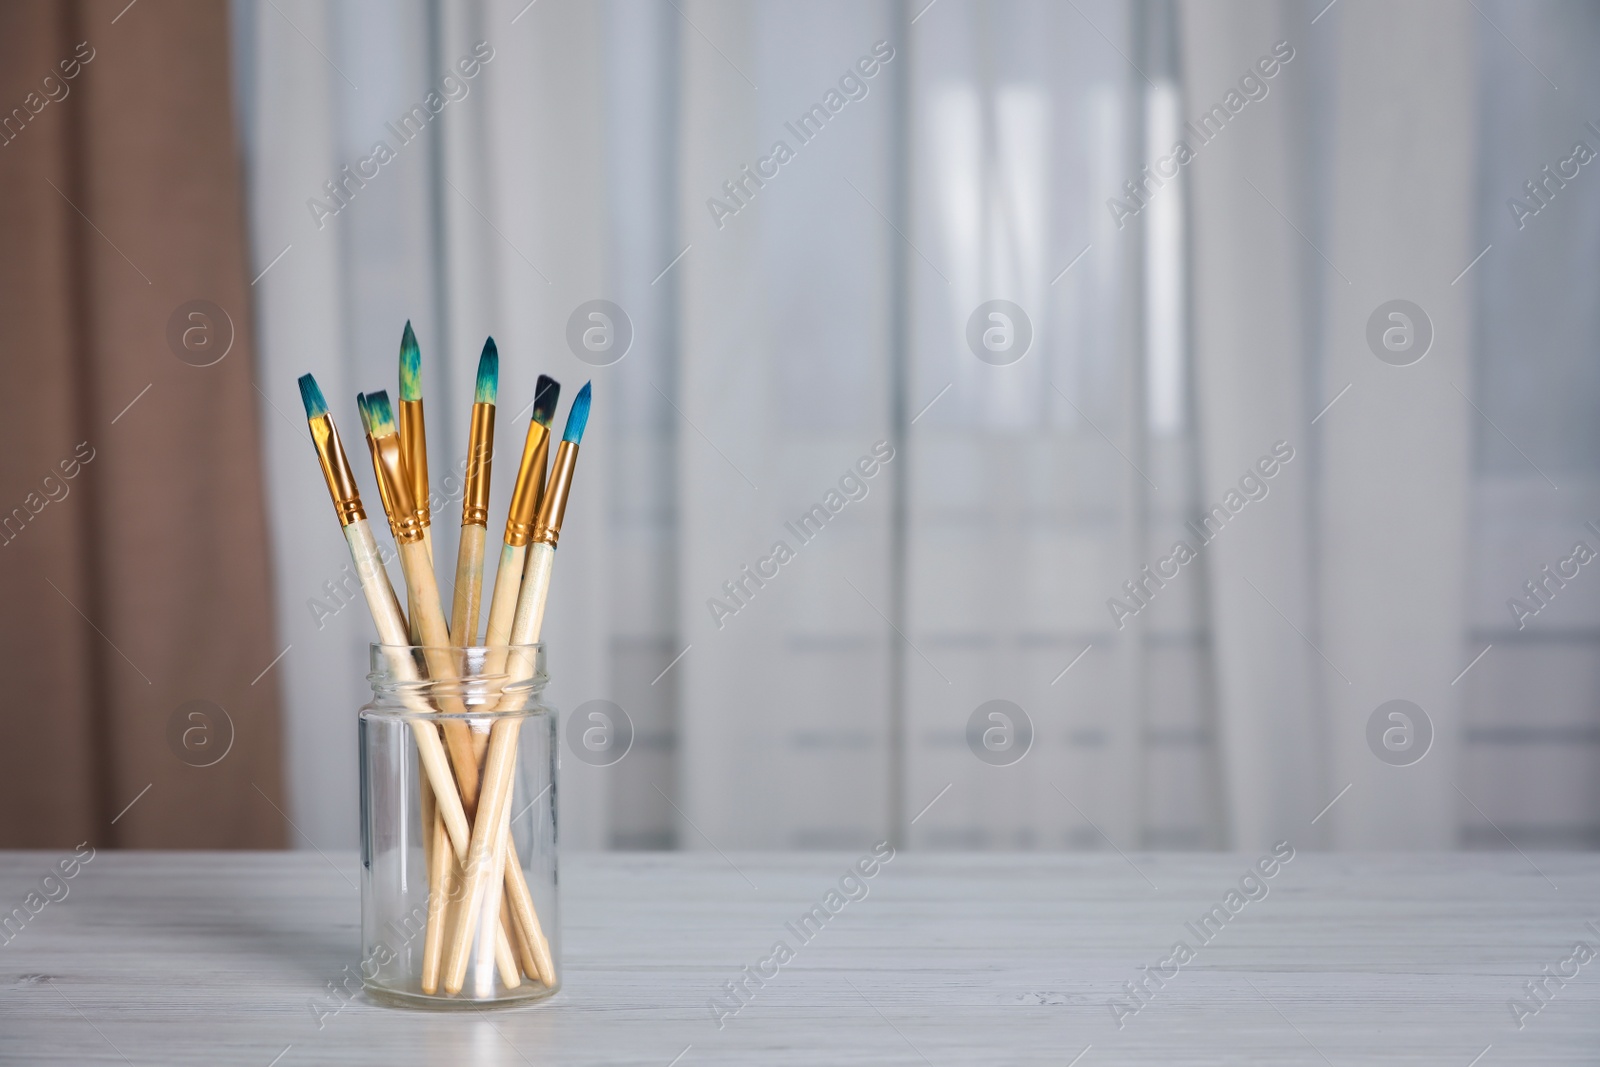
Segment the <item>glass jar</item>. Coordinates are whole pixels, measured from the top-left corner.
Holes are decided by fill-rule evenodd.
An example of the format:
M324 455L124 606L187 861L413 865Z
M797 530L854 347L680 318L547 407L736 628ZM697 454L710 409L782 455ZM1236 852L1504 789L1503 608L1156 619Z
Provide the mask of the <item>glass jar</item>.
M543 645L490 648L431 648L372 645L369 676L374 698L359 711L359 745L362 848L362 977L368 994L387 1003L416 1007L478 1007L524 1003L550 996L559 988L560 968L555 808L556 802L557 714L541 700L547 680Z

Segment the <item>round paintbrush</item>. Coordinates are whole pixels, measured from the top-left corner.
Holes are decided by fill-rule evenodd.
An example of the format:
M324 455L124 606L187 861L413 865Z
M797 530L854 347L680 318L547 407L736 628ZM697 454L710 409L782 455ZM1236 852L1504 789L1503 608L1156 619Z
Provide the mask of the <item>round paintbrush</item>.
M423 540L431 566L434 559L433 543L431 537L431 514L427 448L420 373L420 350L411 323L407 320L401 341L399 356L398 431L418 520L423 532Z
M489 881L503 866L501 829L510 803L521 720L506 717L493 725L466 870L467 878L463 908L457 921L445 967L445 990L455 993L464 985L469 943L468 933L475 927L480 906L498 907L498 881ZM511 643L519 649L539 641L554 556L591 403L591 385L587 382L572 402L562 440L536 516L518 608L512 625ZM553 985L553 968L537 917L533 914L517 917L535 932L534 940L545 949L538 960L541 980ZM534 665L522 662L526 654L519 651L512 656L511 676L523 677ZM511 906L515 914L520 904L514 899Z
M459 647L475 645L480 615L484 559L490 488L499 365L497 346L491 336L484 344L477 371L475 398L471 413L467 467L465 474L462 517L450 628L452 643Z
M479 360L471 418L460 537L450 628L451 643L460 648L475 645L481 606L482 574L487 525L499 365L497 346L491 336L485 343ZM444 937L451 916L436 906L460 883L459 868L452 862L429 867L430 905L424 943L422 986L425 992L433 992L438 984ZM496 961L495 946L485 941L480 948L480 995L488 996L493 972L488 963ZM474 733L474 759L480 766L487 735ZM435 842L443 840L446 830L436 817L430 831ZM495 927L484 922L481 937L488 939ZM514 965L507 985L521 983ZM514 929L510 922L501 924L509 935Z

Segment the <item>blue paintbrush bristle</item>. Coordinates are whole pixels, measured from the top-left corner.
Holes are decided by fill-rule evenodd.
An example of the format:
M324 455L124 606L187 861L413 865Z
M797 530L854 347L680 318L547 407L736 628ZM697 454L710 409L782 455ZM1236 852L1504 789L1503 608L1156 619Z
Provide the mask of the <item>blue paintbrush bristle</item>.
M562 440L577 445L581 443L590 412L591 400L591 383L586 382L575 398L570 409Z
M411 323L407 320L401 343L399 359L399 398L403 401L416 401L422 399L420 379L420 350Z
M492 336L486 339L481 354L477 373L475 403L496 404L498 386L499 358L496 344Z
M313 375L308 373L298 379L299 388L308 421L328 414L328 408L324 397Z
M556 410L560 392L560 383L547 375L542 374L538 377L533 410L533 419L545 427L550 427Z
M369 432L374 436L386 436L397 432L392 406L386 390L380 390L366 396L365 406L369 421Z
M356 399L359 416L365 432L371 434L371 419L365 394L358 393Z

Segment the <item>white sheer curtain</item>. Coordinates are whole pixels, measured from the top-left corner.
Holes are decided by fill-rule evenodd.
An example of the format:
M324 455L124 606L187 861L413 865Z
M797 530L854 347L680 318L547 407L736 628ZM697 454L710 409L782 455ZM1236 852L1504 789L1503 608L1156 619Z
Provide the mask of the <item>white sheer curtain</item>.
M1598 839L1596 593L1577 581L1521 630L1507 605L1543 567L1569 555L1596 511L1593 413L1600 396L1594 357L1600 338L1590 293L1597 277L1595 201L1564 195L1522 230L1507 205L1544 164L1570 155L1574 138L1600 145L1585 121L1600 93L1590 61L1599 28L1593 9L1574 5L1344 4L1186 3L1180 8L1190 114L1200 112L1276 41L1289 41L1298 58L1193 167L1194 360L1208 498L1219 492L1267 438L1306 442L1300 467L1277 487L1278 500L1217 545L1212 561L1223 774L1234 843L1252 848L1281 834L1344 848L1594 846ZM1365 335L1372 311L1396 297L1420 304L1432 322L1433 349L1415 365L1395 368L1375 359ZM1391 767L1373 758L1365 727L1378 705L1397 698L1415 702L1432 722L1433 750L1413 766ZM1307 821L1342 794L1316 828Z
M949 847L1089 848L1218 844L1202 582L1192 573L1153 598L1149 612L1119 628L1106 603L1168 546L1194 504L1193 427L1183 392L1182 193L1151 199L1150 216L1120 228L1105 203L1145 162L1147 135L1161 127L1176 100L1168 18L1125 4L933 8L914 28L911 112L910 238L931 262L910 259L911 363L909 394L914 410L951 388L910 430L907 636L919 653L906 656L910 812L952 788L913 828L912 843ZM1034 751L1014 766L988 766L972 757L965 728L971 711L994 698L1016 703L1032 721ZM997 367L975 359L966 335L972 310L990 299L1011 300L1032 320L1033 347L1021 361Z
M1316 162L1308 154L1307 118L1327 106L1321 94L1328 65L1302 36L1308 17L1299 5L1184 5L1181 12L1187 115L1197 115L1223 97L1279 41L1289 41L1294 57L1266 84L1267 97L1252 103L1209 144L1190 169L1194 383L1203 439L1205 499L1216 502L1280 439L1296 450L1296 458L1273 480L1270 495L1224 531L1207 551L1220 723L1219 754L1227 772L1227 816L1233 843L1249 849L1285 837L1304 841L1307 822L1332 795L1319 681L1322 662L1304 633L1317 610L1312 441L1316 369L1320 260L1314 247L1278 210L1306 219L1317 211Z
M1451 787L1459 754L1459 688L1450 685L1465 664L1463 630L1472 411L1470 291L1450 284L1477 252L1472 182L1465 180L1395 193L1421 160L1465 176L1475 165L1473 11L1457 3L1427 3L1403 6L1359 5L1330 15L1340 71L1330 119L1332 171L1325 199L1327 255L1349 278L1321 274L1323 353L1320 395L1329 399L1348 382L1350 394L1319 423L1322 633L1326 663L1321 682L1328 715L1326 750L1333 790L1354 781L1350 794L1329 815L1329 841L1344 848L1447 847L1456 840L1456 797ZM1422 361L1406 368L1389 367L1364 350L1364 327L1374 307L1400 296L1423 305L1434 324L1434 347ZM1401 772L1372 758L1364 727L1374 708L1393 697L1412 700L1433 719L1435 752ZM1425 79L1410 75L1409 63L1429 71Z
M896 234L871 205L894 205L897 194L891 159L905 51L889 4L683 4L678 230L689 251L680 265L679 577L681 645L692 647L678 667L683 811L672 820L685 847L856 847L881 838L889 822L890 653L882 611L890 611L888 536L902 457L891 418ZM872 478L856 477L867 490L804 543L790 531L878 441L889 441L897 456ZM781 139L795 154L761 189L748 182L746 205L719 227L706 206L745 165L757 166ZM796 554L759 588L747 582L747 605L714 622L711 599L737 606L722 586L771 555L780 540ZM789 129L830 91L846 103L805 143ZM878 41L895 50L870 78L851 71ZM843 97L839 82L848 75L866 91L857 101Z
M1470 656L1494 646L1463 682L1461 784L1476 806L1458 803L1463 845L1503 848L1505 833L1524 847L1600 848L1600 588L1581 572L1520 627L1507 602L1514 596L1534 608L1524 585L1572 554L1575 541L1600 550L1600 538L1586 524L1600 521L1600 307L1592 297L1600 274L1600 202L1575 183L1546 189L1547 203L1520 228L1509 199L1528 200L1525 184L1571 156L1577 140L1599 152L1600 72L1592 61L1600 42L1600 11L1587 4L1528 5L1496 0L1477 24L1479 155L1477 166L1479 231L1474 252L1493 246L1470 274L1477 336L1474 397L1483 414L1471 412L1473 487L1469 503L1470 549L1466 606Z
M563 760L563 835L578 847L855 847L889 835L914 846L996 848L1258 847L1280 838L1341 848L1438 847L1499 841L1594 842L1596 597L1577 584L1525 631L1507 630L1503 600L1582 532L1593 465L1594 314L1567 279L1596 280L1594 198L1563 194L1535 233L1505 234L1503 199L1582 126L1594 15L1505 5L1094 2L644 3L235 0L282 631L294 818L306 843L354 841L354 730L369 626L359 607L325 616L343 554L301 426L293 377L314 369L353 435L351 393L391 382L400 327L410 316L423 343L436 482L462 455L470 374L485 334L502 348L502 440L523 417L537 372L596 385L596 407L550 606L552 697L567 715L589 700L615 701L633 722L633 749L612 767ZM1294 51L1238 115L1127 218L1108 207L1281 41ZM434 88L449 102L320 228L307 205ZM1159 586L1145 576L1281 441L1295 454L1214 541ZM1412 767L1385 766L1367 749L1367 717L1392 697L1416 701L1434 725L1434 751ZM1395 297L1424 306L1435 328L1432 352L1409 368L1380 363L1364 340L1369 313ZM579 359L567 344L569 316L595 298L623 307L633 339L621 360ZM996 699L1022 709L1033 733L1026 759L983 763L970 749L969 720ZM967 337L975 311L997 299L1021 307L1033 339L1024 357L979 359ZM493 51L460 92L441 81L480 42ZM1559 103L1501 30L1573 88ZM439 552L454 553L454 505L435 510ZM1569 326L1535 357L1515 347L1553 322ZM1523 386L1514 369L1526 357L1560 397ZM1550 491L1491 421L1563 486Z
M1465 556L1472 337L1467 290L1450 284L1472 257L1476 220L1470 182L1406 183L1418 159L1435 159L1447 174L1470 175L1474 162L1472 10L1443 3L1391 6L1350 4L1312 25L1301 8L1236 5L1184 8L1192 96L1217 99L1280 40L1295 50L1268 97L1232 123L1194 167L1197 379L1204 426L1208 495L1219 495L1273 440L1289 440L1302 457L1279 483L1279 499L1219 540L1212 559L1217 617L1219 693L1235 837L1248 848L1284 835L1314 836L1309 820L1348 784L1351 792L1329 814L1322 841L1354 847L1441 847L1454 842L1460 690L1450 684L1462 667ZM1426 307L1437 339L1426 360L1403 369L1380 362L1366 347L1365 322L1373 308L1399 296ZM1400 769L1374 759L1366 740L1367 716L1393 697L1422 706L1436 731L1431 759ZM1413 77L1412 62L1426 64L1429 77ZM1348 385L1339 405L1316 417Z

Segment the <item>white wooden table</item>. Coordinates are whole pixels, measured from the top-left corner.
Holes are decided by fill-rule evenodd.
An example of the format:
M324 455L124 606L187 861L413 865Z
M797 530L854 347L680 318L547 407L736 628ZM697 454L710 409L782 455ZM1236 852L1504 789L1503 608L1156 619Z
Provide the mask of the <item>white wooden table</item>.
M100 853L70 881L68 897L46 906L0 949L0 1064L303 1065L310 1064L632 1064L645 1065L1000 1064L1432 1064L1600 1064L1600 957L1583 965L1519 1030L1508 1003L1547 965L1555 972L1580 940L1600 952L1600 856L1510 853L1371 858L1301 853L1205 945L1186 926L1223 899L1256 857L1204 854L953 855L900 853L807 944L785 927L824 898L855 855L620 854L567 857L564 868L564 991L541 1007L455 1014L399 1011L355 1000L320 1022L312 1005L358 954L357 870L353 855ZM720 1031L707 1001L782 938L799 947L795 957ZM1164 960L1179 939L1196 952L1119 1030L1108 1002ZM0 852L0 914L20 905L58 855Z

